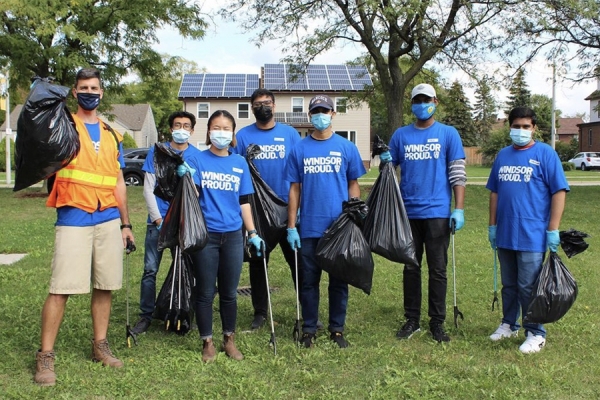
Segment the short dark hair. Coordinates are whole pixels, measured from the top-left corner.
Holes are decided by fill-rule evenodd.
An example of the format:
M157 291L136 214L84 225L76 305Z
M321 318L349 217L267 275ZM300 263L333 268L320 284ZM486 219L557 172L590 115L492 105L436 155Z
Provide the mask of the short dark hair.
M275 102L275 98L274 94L270 91L266 89L262 88L260 88L255 90L251 96L250 102L254 104L255 99L259 97L266 96L270 97L274 104Z
M83 68L78 71L76 75L75 81L75 85L73 86L77 87L77 85L80 80L84 80L96 78L99 80L101 85L102 85L101 79L100 76L100 71L95 68Z
M232 141L230 145L232 147L236 147L237 143L235 135L236 124L235 119L231 113L226 110L216 110L209 118L207 124L207 133L205 145L209 145L211 144L209 131L212 120L220 116L224 117L228 119L232 122L233 134Z
M196 119L194 115L192 113L185 111L179 111L172 113L168 118L169 127L173 128L173 123L175 118L187 118L191 121L192 129L194 128L196 123Z
M522 118L530 118L533 126L536 126L536 116L535 112L531 109L527 107L516 107L511 110L508 117L509 122L509 126L512 125L512 124L515 119Z

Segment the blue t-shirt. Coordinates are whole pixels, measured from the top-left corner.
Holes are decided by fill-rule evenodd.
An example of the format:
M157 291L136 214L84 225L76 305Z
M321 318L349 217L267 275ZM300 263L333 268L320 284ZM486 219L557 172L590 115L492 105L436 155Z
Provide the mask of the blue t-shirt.
M284 171L286 162L291 150L301 139L299 133L291 126L284 124L276 123L273 128L266 130L259 129L255 124L250 125L241 129L236 135L237 145L234 149L234 152L245 157L247 148L250 144L256 144L261 148L261 152L253 161L255 165L260 173L261 177L280 198L287 202L289 193L289 182L285 180L282 171Z
M497 247L511 250L533 252L544 252L546 248L546 232L550 218L551 202L552 195L561 190L570 190L559 158L556 152L547 144L536 142L532 147L522 150L515 149L512 145L504 148L499 152L495 160L487 183L486 188L498 195L498 202L496 214L497 230L496 243Z
M366 173L364 166L357 147L350 141L334 133L328 140L317 140L309 136L303 139L293 148L286 166L285 177L289 182L301 183L300 216L300 238L321 238L324 232L342 212L342 202L348 200L348 182L357 179Z
M155 150L155 146L152 146L149 150L146 157L142 170L155 175L154 158ZM166 214L169 207L169 202L159 197L155 196L160 214L164 218ZM188 143L188 147L183 151L183 160L186 161L191 158L196 154L200 152L200 150ZM199 176L198 172L192 176L195 184L200 185ZM147 222L151 223L149 215ZM171 147L170 143L166 144ZM176 150L177 154L180 152Z
M57 219L56 226L76 226L80 227L97 225L105 222L120 218L120 214L117 207L111 207L101 211L97 210L92 213L89 213L76 207L66 206L57 208ZM85 123L86 127L95 149L98 153L100 145L100 127L99 123L91 124ZM119 143L119 153L118 160L122 170L125 166L122 143ZM115 146L117 145L115 140Z
M393 135L389 145L389 149L394 165L399 165L401 170L400 188L407 214L410 219L449 218L452 195L452 191L449 180L449 166L452 161L466 158L460 137L456 128L437 122L425 129L418 129L413 124L397 129Z
M221 157L214 154L209 150L196 153L187 160L188 164L197 170L199 176L201 190L199 202L204 215L209 232L223 233L239 230L242 226L241 207L239 203L240 196L248 195L254 193L252 182L248 165L244 158L236 154L231 154L226 157Z

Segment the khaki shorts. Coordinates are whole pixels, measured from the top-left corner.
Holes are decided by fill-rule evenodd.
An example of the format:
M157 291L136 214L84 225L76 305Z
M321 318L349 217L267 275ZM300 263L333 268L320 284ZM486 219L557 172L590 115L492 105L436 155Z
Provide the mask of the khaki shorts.
M90 292L90 282L95 289L108 290L116 290L122 288L123 264L123 255L124 249L122 237L120 231L120 220L116 219L99 225L83 227L61 226L55 227L55 249L52 264L52 273L49 292L53 294L81 294Z

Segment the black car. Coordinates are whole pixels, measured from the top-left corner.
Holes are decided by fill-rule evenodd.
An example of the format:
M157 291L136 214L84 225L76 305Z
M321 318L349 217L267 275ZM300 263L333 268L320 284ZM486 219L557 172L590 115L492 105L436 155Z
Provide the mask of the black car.
M145 172L142 170L149 148L136 148L134 149L124 149L123 155L125 162L125 167L123 170L124 179L127 186L139 186L143 185Z

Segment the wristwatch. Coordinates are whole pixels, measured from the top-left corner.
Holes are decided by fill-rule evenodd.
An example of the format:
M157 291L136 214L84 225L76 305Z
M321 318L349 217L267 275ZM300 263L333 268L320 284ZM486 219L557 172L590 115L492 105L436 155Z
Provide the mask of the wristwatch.
M120 229L123 230L124 228L128 228L132 230L132 228L133 228L131 224L122 224L121 226L120 224Z

